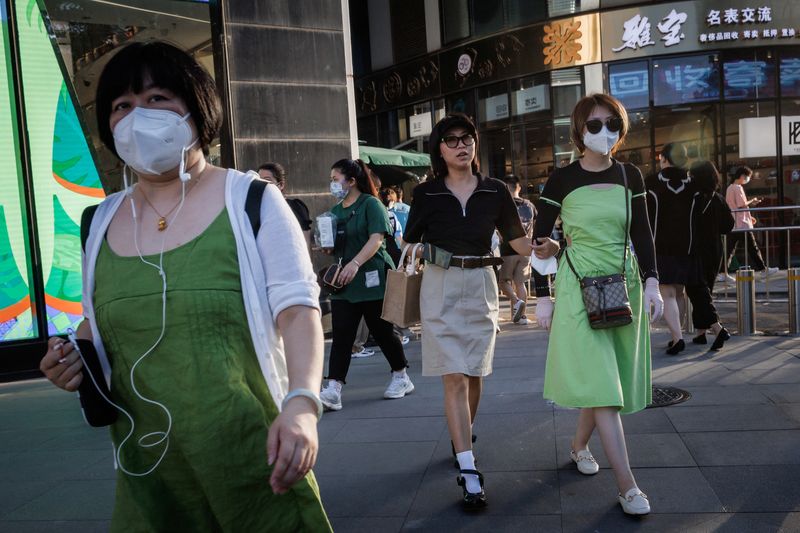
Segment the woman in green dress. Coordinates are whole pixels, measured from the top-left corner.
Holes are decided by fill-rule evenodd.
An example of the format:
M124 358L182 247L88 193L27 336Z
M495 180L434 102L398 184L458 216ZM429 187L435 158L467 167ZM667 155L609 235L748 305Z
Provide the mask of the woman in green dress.
M583 154L581 159L553 172L540 197L534 239L543 241L533 246L535 255L543 260L558 252L557 242L547 239L559 214L568 243L566 252L580 277L592 277L621 272L624 248L632 241L637 256L627 255L625 274L633 317L632 324L606 329L592 329L589 324L578 279L565 260L560 263L555 284L555 312L548 290L537 291L536 315L540 325L551 331L545 375L544 396L562 406L581 409L570 455L582 474L597 474L598 466L588 449L588 442L596 426L616 477L622 509L628 514L648 514L650 509L646 495L638 489L629 464L620 415L643 410L651 402L651 370L648 314L652 308L651 320L656 320L663 310L663 302L659 293L653 242L648 221L643 178L635 166L616 162L610 155L623 143L628 127L627 112L618 100L603 94L596 94L580 99L572 113L571 139Z
M125 189L106 198L95 210L84 212L83 307L85 318L76 335L93 343L119 415L110 428L118 474L111 531L331 531L311 469L316 460L318 443L316 423L322 408L316 393L321 380L323 339L318 310L318 287L301 231L277 187L265 186L260 201L252 206L250 195L256 176L209 165L204 157L221 124L221 108L213 79L192 56L166 43L152 42L127 45L108 62L99 80L96 101L100 138L124 163ZM76 391L84 377L80 355L70 344L54 336L40 365L47 378L65 390ZM139 177L135 186L128 185L129 172Z

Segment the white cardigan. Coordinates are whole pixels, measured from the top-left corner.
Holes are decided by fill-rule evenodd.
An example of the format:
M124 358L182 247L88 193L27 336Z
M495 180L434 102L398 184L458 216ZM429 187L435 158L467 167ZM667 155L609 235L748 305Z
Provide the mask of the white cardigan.
M290 208L277 187L266 186L261 205L261 227L256 240L244 207L249 185L258 176L251 171L246 174L230 169L226 175L225 202L236 243L244 302L249 329L260 367L275 404L279 408L288 388L288 377L283 342L275 322L276 317L287 307L298 305L319 309L319 289L301 229ZM111 369L96 322L93 302L96 261L108 227L115 213L127 196L121 191L106 198L98 207L93 218L82 258L83 284L82 305L85 318L89 321L94 344L97 350L107 383L110 387Z

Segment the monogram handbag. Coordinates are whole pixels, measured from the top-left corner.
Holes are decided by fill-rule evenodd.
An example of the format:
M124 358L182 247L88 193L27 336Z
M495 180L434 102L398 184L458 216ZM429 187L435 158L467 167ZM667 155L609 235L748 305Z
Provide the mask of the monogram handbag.
M627 177L624 164L620 164L623 176L624 186L624 198L626 210L625 239L623 251L622 272L596 277L582 277L578 274L569 258L567 248L564 252L568 265L579 281L585 308L587 313L590 327L594 329L605 329L627 325L632 322L632 311L630 305L626 283L625 272L629 234L629 213Z

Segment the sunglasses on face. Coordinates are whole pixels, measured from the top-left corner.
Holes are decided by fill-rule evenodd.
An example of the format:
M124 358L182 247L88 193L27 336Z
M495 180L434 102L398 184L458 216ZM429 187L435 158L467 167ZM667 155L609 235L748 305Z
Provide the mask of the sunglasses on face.
M468 133L461 136L451 135L446 136L442 138L442 142L444 142L447 147L452 148L457 148L459 141L465 146L470 146L474 144L475 140L474 136Z
M585 125L588 131L593 134L597 134L601 131L604 124L609 132L615 133L620 131L622 129L623 123L622 119L618 117L613 117L606 120L605 123L599 119L593 119L586 121Z

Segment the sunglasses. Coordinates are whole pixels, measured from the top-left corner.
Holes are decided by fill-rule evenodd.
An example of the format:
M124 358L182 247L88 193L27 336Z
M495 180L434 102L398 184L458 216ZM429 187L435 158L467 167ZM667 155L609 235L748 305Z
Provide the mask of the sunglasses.
M605 123L599 119L594 119L586 121L585 125L588 131L593 134L597 134L601 131L604 124L609 132L615 133L620 131L623 126L623 120L618 117L613 117L606 120Z
M457 148L459 141L465 146L470 146L474 144L475 140L474 136L469 133L461 136L451 135L443 137L441 142L444 142L447 147L452 148Z

